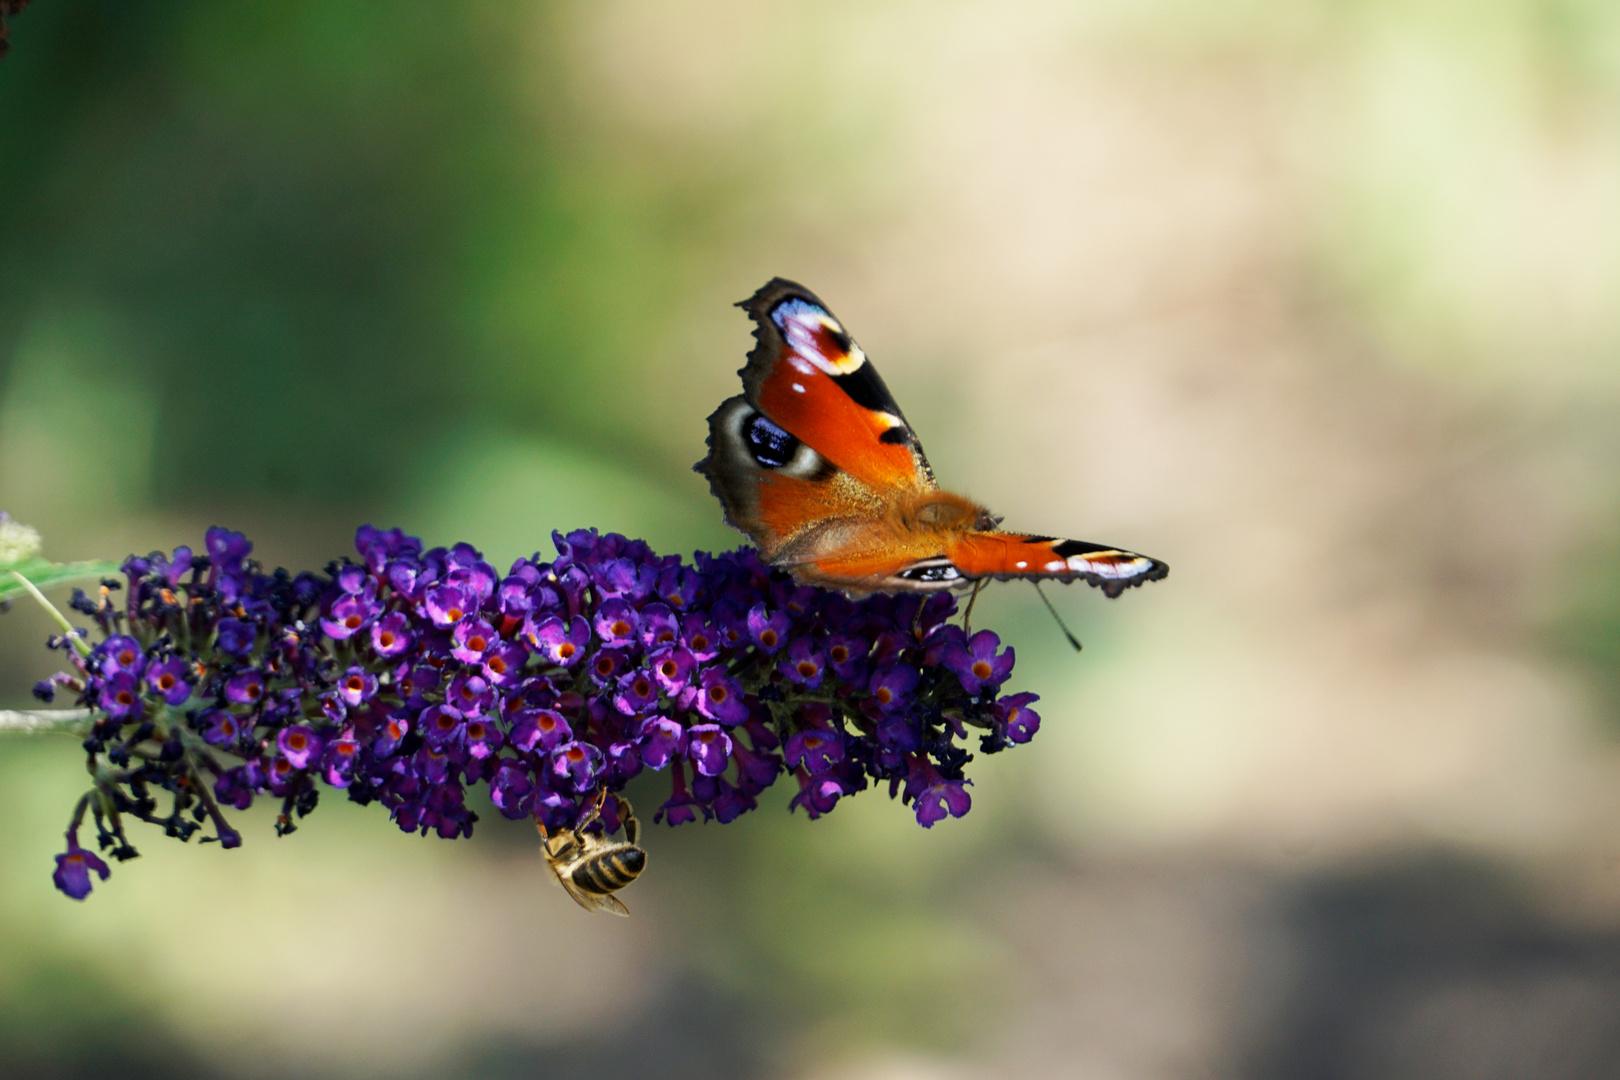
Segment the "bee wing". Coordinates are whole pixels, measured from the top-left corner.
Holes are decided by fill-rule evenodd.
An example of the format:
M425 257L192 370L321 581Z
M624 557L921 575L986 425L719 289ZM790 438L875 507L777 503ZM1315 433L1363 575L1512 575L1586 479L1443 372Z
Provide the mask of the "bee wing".
M603 894L591 897L592 903L596 910L606 913L623 917L628 917L630 913L626 906L614 896L610 894Z
M570 877L553 869L553 875L559 884L578 905L589 911L598 911L610 914L627 917L629 913L628 909L615 897L610 894L601 894L589 893L579 888Z

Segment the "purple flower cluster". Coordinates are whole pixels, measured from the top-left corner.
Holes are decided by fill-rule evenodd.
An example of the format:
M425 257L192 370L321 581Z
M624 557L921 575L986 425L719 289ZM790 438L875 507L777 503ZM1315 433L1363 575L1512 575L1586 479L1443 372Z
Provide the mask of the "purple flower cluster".
M87 810L97 823L100 845L120 860L134 855L121 823L126 815L158 824L186 840L208 820L226 848L241 843L220 808L245 809L261 795L281 800L278 833L315 808L323 787L343 789L353 801L382 803L402 829L449 838L470 834L477 815L467 806L467 790L481 782L504 817L536 819L550 830L573 827L585 807L647 770L668 772L671 790L654 821L734 820L786 771L799 785L790 805L815 818L875 781L904 798L923 827L969 810L967 729L978 729L983 753L1030 740L1039 725L1030 693L996 697L1015 660L989 630L971 636L948 622L956 603L948 594L847 598L841 593L798 585L747 549L686 562L615 534L554 534L556 559L521 558L502 576L467 544L427 550L413 537L365 526L356 535L360 561L333 563L324 575L260 570L243 535L211 528L205 556L186 549L125 561L126 602L115 604L116 581L104 581L99 601L76 593L73 607L96 621L104 639L35 691L45 701L66 687L97 717L85 745L97 783L76 808L54 879L64 893L82 899L107 866L76 839ZM605 801L602 827L617 829L615 800ZM173 796L161 815L154 788Z

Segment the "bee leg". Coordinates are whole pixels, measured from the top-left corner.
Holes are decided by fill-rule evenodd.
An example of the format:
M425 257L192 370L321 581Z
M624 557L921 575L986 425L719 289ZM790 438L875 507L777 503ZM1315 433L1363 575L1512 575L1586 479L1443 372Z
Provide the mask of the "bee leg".
M635 816L630 803L621 797L616 797L618 811L624 831L626 840L631 846L638 846L639 834L639 822Z
M601 791L598 798L594 800L585 807L572 829L577 840L580 838L580 834L594 822L598 817L606 791L605 786Z

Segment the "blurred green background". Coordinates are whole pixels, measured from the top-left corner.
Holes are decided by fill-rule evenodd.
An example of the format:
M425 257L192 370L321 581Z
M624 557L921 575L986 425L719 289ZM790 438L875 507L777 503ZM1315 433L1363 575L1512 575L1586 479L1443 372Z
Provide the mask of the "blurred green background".
M473 841L421 840L336 799L284 841L255 810L233 853L135 836L143 853L79 906L54 893L48 873L83 772L70 740L13 736L0 741L0 1077L642 1077L951 1080L961 1077L1475 1078L1620 1076L1620 28L1620 6L1598 0L1284 0L1095 2L627 0L429 3L38 0L16 19L0 76L0 507L43 530L53 558L109 557L196 542L210 523L245 529L267 563L314 568L345 552L364 520L479 546L497 563L547 547L551 528L618 528L669 552L735 545L692 461L751 341L735 302L777 273L815 288L863 343L923 437L939 476L1029 529L1131 546L1171 562L1172 578L1110 604L1090 589L1052 595L1088 647L1074 658L1027 589L995 588L975 613L1019 650L1016 688L1041 692L1045 727L1031 747L973 763L973 814L922 832L906 809L870 792L815 824L784 812L787 793L733 826L654 830L628 922L587 917L545 881L530 831L486 813ZM44 616L20 606L0 620L0 707L28 707L28 686L54 669Z

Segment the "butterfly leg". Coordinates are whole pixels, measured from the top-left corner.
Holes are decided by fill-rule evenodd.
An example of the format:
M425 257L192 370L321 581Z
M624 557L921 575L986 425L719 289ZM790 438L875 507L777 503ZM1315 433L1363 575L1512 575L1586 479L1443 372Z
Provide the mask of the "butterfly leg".
M971 637L971 614L978 594L983 584L983 578L974 580L973 588L968 605L964 613L963 627L965 636Z

